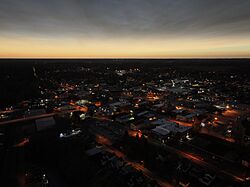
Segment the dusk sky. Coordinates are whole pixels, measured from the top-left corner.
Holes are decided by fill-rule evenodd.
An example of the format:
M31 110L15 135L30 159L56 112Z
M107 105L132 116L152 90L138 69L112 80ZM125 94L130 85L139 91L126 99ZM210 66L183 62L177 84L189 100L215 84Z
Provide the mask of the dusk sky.
M104 57L119 58L144 58L201 57L250 57L250 0L0 0L0 57L4 58L29 57L49 57L100 58Z

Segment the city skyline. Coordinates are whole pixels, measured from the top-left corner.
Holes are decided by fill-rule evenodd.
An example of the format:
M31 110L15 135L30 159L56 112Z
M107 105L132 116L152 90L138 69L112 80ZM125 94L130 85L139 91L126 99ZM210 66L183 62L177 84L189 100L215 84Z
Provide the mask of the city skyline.
M246 58L250 57L250 14L249 9L250 5L250 1L244 0L235 1L231 0L224 0L217 2L213 0L204 2L193 0L187 2L182 0L174 1L165 0L151 1L145 0L127 1L115 0L100 1L96 0L90 1L79 1L75 0L71 1L61 0L44 1L32 0L21 1L13 0L0 0L0 58L235 58Z

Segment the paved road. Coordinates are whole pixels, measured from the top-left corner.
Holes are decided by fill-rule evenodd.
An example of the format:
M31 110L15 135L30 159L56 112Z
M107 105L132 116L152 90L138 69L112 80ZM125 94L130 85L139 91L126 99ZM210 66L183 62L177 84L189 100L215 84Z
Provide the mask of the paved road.
M250 177L248 176L244 176L244 174L239 172L239 171L238 167L237 169L230 165L230 163L226 164L226 167L224 162L215 164L214 161L203 155L199 154L196 153L198 152L193 152L191 148L190 147L185 149L182 147L176 147L165 145L166 146L161 146L163 147L168 151L170 151L179 155L193 162L206 168L210 169L214 171L218 174L228 177L234 180L234 181L243 182L244 182L246 177ZM157 145L157 143L150 141L150 143Z
M9 124L14 124L22 122L34 120L48 117L54 116L58 114L64 114L73 112L76 110L68 110L66 111L58 112L42 114L40 115L33 116L21 118L11 120L0 122L0 126L11 125Z
M222 169L222 165L224 164L215 164L214 161L214 160L208 158L202 154L197 154L196 152L192 152L191 148L183 149L181 147L167 146L167 144L164 148L168 151L172 152L181 156L182 157L186 158L195 163L204 167L212 170L219 174L239 182L244 182L246 177L250 177L248 176L243 176L245 175L241 172L236 172L240 170L237 169L231 169L234 167L229 164L228 168L227 166L226 168L225 163ZM159 143L153 142L149 140L150 143L152 143L157 146L161 146L162 147ZM111 141L107 138L105 138L105 141L111 143ZM133 136L133 135L137 133L128 133ZM219 165L220 167L217 166Z
M153 173L142 165L136 162L131 161L120 151L113 147L112 146L112 141L107 137L102 136L104 135L99 134L95 134L96 136L96 141L100 144L104 145L106 150L106 151L111 152L115 154L116 154L116 156L123 158L124 162L125 161L137 170L143 171L142 172L143 174L148 177L152 179L155 179L161 186L166 187L170 187L174 186L167 181L161 178L160 178Z
M212 130L206 129L207 128L202 128L199 132L202 134L206 134L212 136L223 140L226 141L233 143L235 143L235 140L233 138L227 137L224 136L218 133L216 133Z

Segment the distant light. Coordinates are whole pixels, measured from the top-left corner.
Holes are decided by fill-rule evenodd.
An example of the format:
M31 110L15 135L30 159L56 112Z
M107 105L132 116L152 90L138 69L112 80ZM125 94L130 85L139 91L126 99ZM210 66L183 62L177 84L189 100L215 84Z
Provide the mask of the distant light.
M60 138L63 138L64 137L63 133L60 133Z
M80 119L83 120L86 118L86 114L85 113L80 115Z
M179 106L174 107L178 110L184 109L182 108L184 107Z
M227 133L231 133L232 131L233 130L229 129L228 128Z
M187 133L186 137L189 141L190 140L192 139L190 138L189 133Z

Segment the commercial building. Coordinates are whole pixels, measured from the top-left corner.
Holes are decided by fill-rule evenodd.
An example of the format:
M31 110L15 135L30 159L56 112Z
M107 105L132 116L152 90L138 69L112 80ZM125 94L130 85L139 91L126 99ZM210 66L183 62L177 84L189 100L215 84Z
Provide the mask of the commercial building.
M151 130L154 135L155 135L154 137L163 142L168 139L173 138L177 138L177 139L188 136L190 132L192 129L192 127L190 127L182 126L177 123L168 121L164 119L160 119L153 122L152 123L152 124L159 125L155 128Z

